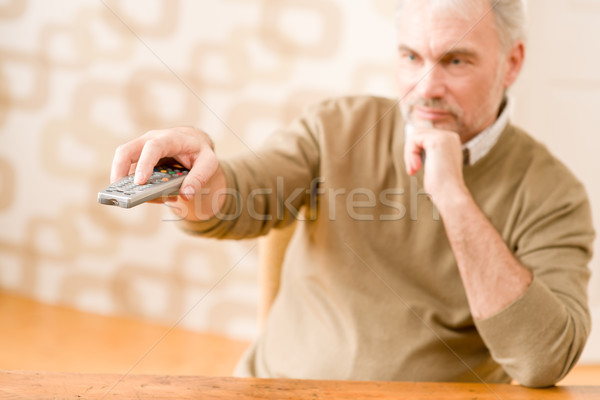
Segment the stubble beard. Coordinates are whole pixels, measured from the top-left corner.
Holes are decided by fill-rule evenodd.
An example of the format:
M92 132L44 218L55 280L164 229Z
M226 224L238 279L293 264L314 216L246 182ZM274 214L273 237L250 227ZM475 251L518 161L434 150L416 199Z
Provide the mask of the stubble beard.
M498 116L498 111L501 104L506 95L506 91L504 89L499 99L486 98L479 108L479 110L472 113L475 117L471 124L464 120L464 111L460 106L448 103L445 99L437 98L427 99L417 96L400 100L400 110L405 121L415 126L419 125L421 121L415 120L413 112L414 108L418 106L448 112L451 118L451 121L435 122L427 122L425 125L438 129L446 130L458 133L464 143L474 137L489 125L493 124ZM502 73L502 65L500 65L495 76L493 88L496 89L501 85ZM478 111L491 109L493 105L498 106L493 110L483 114Z

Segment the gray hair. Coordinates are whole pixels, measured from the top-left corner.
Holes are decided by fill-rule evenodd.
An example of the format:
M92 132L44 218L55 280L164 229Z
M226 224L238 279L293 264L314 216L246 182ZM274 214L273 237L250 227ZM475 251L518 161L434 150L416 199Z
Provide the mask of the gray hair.
M518 40L525 40L525 25L526 21L525 10L525 0L470 0L473 1L487 1L495 16L496 27L502 49L507 50ZM435 8L445 8L450 9L464 15L466 0L432 0ZM397 0L396 20L398 21L403 7L407 0Z

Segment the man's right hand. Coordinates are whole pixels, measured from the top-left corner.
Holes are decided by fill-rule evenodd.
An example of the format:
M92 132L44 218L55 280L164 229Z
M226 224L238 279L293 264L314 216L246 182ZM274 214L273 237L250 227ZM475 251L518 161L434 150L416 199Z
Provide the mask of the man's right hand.
M163 158L169 157L173 158L190 170L183 183L180 190L181 195L176 200L178 204L172 207L175 213L190 220L201 220L209 218L219 211L222 205L224 195L213 203L211 193L217 193L226 187L225 177L221 169L210 138L206 133L191 127L180 127L170 129L150 131L140 137L118 147L113 160L111 172L111 183L135 171L135 184L144 184L152 174L154 166ZM194 201L195 197L201 190L209 196L202 196L198 204Z

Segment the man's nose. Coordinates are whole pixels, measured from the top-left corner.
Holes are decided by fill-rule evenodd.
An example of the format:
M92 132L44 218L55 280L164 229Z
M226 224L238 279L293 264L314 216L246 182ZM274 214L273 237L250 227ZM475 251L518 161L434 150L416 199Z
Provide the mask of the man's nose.
M420 96L427 99L438 98L444 97L446 90L445 78L443 69L437 64L433 64L427 68L425 74L421 78L417 84L417 91Z

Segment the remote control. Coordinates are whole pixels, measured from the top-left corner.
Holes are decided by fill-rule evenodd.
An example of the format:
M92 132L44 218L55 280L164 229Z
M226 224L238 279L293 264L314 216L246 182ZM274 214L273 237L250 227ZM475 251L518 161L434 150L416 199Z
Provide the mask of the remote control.
M178 163L159 163L146 183L142 185L138 185L134 183L134 174L122 178L106 187L98 193L98 202L105 205L111 205L126 208L131 208L143 203L163 196L176 194L178 191L185 177L189 171Z

